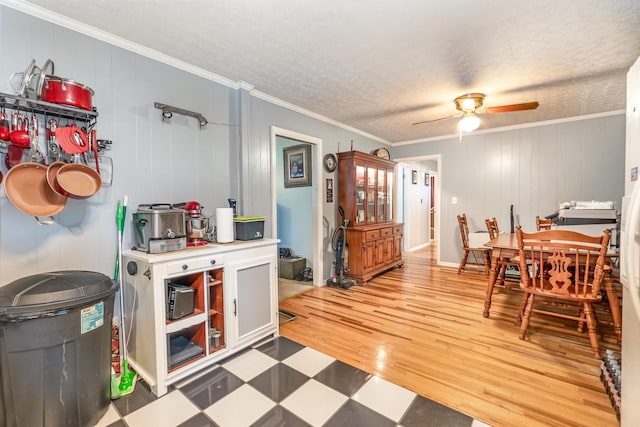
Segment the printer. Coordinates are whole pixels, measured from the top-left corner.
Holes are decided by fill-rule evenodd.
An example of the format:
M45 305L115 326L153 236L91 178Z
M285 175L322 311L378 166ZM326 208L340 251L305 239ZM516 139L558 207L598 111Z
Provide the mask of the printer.
M557 229L567 229L580 232L584 234L594 235L601 234L606 228L611 229L611 234L610 247L617 247L619 238L619 219L613 201L571 201L560 203L557 213L546 217L552 219Z

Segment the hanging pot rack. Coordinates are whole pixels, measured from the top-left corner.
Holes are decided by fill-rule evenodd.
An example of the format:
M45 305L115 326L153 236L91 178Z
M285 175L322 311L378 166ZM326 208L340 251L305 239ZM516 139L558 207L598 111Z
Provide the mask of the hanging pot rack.
M64 119L83 121L88 123L87 127L90 128L95 124L98 114L95 109L90 111L65 105L57 104L10 94L0 93L0 107L28 112L39 113L53 117L66 118Z

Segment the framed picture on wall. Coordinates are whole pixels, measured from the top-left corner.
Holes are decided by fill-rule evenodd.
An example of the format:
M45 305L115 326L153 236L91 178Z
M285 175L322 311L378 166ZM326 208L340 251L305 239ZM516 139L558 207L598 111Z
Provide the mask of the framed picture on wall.
M418 174L417 170L412 170L412 184L417 184L418 180Z
M292 187L311 186L311 172L312 168L311 149L311 145L307 144L293 146L284 148L283 153L284 187L287 188Z

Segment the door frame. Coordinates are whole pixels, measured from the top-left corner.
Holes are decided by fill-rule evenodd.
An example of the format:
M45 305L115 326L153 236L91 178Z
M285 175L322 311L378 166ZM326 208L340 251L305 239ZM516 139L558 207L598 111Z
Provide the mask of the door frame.
M271 210L272 226L271 235L277 238L277 193L276 188L277 182L276 178L278 173L283 173L277 169L276 154L276 138L279 136L284 138L296 140L305 143L312 144L312 208L313 268L314 272L313 277L313 286L322 286L323 282L322 233L321 223L320 219L322 214L322 194L320 190L320 179L322 176L322 139L275 126L270 126L271 175Z

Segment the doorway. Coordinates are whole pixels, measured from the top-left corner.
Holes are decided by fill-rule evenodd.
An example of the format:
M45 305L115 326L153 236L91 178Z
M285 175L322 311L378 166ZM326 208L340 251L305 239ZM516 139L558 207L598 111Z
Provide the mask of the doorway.
M272 198L271 203L272 227L272 235L276 238L282 238L281 247L290 247L295 255L302 256L307 259L306 265L312 269L313 279L308 283L314 286L321 286L323 279L322 239L320 223L321 213L321 193L318 189L321 175L321 163L322 143L321 139L293 131L272 126L271 131L271 178ZM304 148L308 146L311 152L306 160L306 167L309 174L309 182L302 186L285 187L285 148L296 147Z
M439 178L442 174L442 164L440 155L428 155L394 159L398 164L398 201L397 206L402 208L402 216L398 216L398 221L402 221L405 225L405 236L425 232L425 239L423 243L417 246L412 244L408 238L404 239L405 251L411 251L419 249L432 243L437 243L440 235L440 225L441 183ZM415 185L412 181L412 173L414 169L427 170L428 175L420 179L421 185L429 185L425 192L420 192L420 199L424 196L428 204L429 210L419 208L415 210L415 205L422 205L422 200L412 200ZM436 257L438 264L440 261L440 245L436 245ZM427 230L422 230L421 225L427 222L429 223Z

